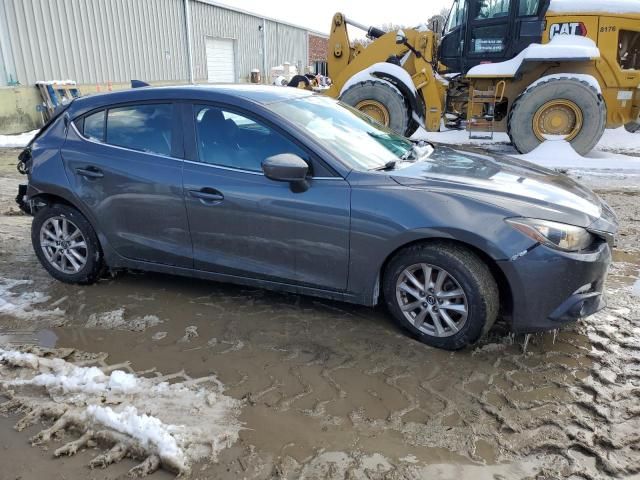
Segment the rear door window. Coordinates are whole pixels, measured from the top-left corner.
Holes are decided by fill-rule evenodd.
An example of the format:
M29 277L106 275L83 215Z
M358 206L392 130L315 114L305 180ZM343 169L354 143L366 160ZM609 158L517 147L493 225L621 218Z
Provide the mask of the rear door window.
M107 112L106 143L145 152L171 156L173 104L144 104L112 108Z

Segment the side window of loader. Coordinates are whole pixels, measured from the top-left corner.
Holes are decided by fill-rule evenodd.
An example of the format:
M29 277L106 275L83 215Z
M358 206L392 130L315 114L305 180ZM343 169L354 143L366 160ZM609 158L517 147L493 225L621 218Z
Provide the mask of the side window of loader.
M507 17L509 15L509 11L511 0L482 0L475 2L476 11L473 17L476 20L491 19Z
M448 32L463 24L465 20L466 6L466 0L458 0L460 1L455 1L450 13L449 20L448 18L447 32Z
M622 70L636 70L640 69L640 32L637 32L625 30L619 30L618 61Z

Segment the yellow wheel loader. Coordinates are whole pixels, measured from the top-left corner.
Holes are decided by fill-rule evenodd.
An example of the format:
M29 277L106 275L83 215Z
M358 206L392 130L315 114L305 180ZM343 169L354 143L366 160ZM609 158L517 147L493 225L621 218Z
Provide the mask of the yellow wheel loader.
M640 131L640 0L455 0L441 36L424 26L391 33L359 24L338 13L333 16L328 48L328 68L333 84L327 93L364 112L380 122L409 137L420 126L431 132L439 131L443 123L449 128L466 128L471 138L493 138L494 132L507 132L518 152L528 153L546 139L560 137L570 141L577 153L586 154L597 144L605 129L624 126L630 131ZM347 25L364 30L371 42L368 46L350 42Z

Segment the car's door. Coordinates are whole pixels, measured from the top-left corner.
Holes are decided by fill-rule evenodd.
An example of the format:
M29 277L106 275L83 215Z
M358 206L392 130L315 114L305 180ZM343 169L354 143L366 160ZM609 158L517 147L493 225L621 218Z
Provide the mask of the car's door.
M156 102L118 105L91 112L73 121L62 150L65 167L75 194L96 217L100 233L105 235L111 247L121 256L130 259L192 268L193 260L182 187L183 148L181 125L174 112L178 107L171 102Z
M255 114L231 107L202 104L184 112L188 128L185 166L183 180L196 268L219 273L336 290L346 290L348 266L350 187L344 179L334 174L296 140L276 126ZM308 162L313 176L306 191L294 191L288 183L272 181L263 175L260 164L264 158L281 153L295 153Z

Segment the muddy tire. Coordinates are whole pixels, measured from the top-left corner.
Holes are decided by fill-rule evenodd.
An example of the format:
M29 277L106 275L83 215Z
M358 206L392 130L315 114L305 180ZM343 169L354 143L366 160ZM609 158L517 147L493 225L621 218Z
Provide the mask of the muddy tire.
M474 343L487 333L495 321L499 307L499 296L497 284L487 265L475 254L468 249L452 243L439 242L415 245L399 251L390 261L385 270L383 278L383 289L386 305L397 323L420 341L431 346L448 350L457 350Z
M350 87L340 96L340 100L349 105L359 109L368 104L375 111L379 110L378 105L383 107L387 111L381 114L385 119L372 116L372 118L380 123L385 124L390 128L401 135L409 136L414 132L416 127L411 132L412 126L412 120L410 111L401 92L389 83L384 81L374 81L373 80L358 83Z
M42 208L38 211L33 219L31 231L32 244L36 255L42 265L50 275L62 282L74 284L90 284L96 282L100 276L103 266L102 251L97 237L93 228L83 215L76 209L66 205L56 204Z
M536 134L534 128L534 119L539 111L543 110L544 106L555 100L569 102L579 108L582 125L578 132L570 141L575 151L581 155L589 153L596 145L602 136L606 126L607 109L604 100L598 91L586 81L568 76L560 78L552 78L524 91L515 101L508 115L507 132L515 148L522 154L528 153L536 148L542 141Z

